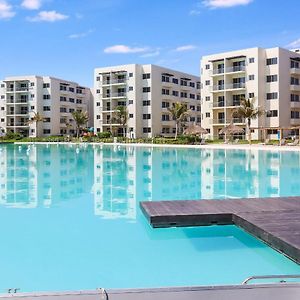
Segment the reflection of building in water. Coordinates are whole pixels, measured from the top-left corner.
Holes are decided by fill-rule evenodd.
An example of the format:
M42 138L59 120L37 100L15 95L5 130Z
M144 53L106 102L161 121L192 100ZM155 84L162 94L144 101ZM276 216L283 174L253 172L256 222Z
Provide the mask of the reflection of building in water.
M38 177L36 167L37 152L35 147L29 146L26 150L22 150L22 147L15 147L9 146L7 147L1 147L0 164L0 204L10 207L29 208L34 208L38 206L38 200L37 185Z
M73 200L91 191L93 176L93 151L88 151L83 147L67 146L23 145L21 146L13 146L3 147L0 158L1 169L0 174L1 185L0 189L0 200L2 205L22 208L27 207L31 208L39 206L49 207L58 204L63 201Z
M96 147L94 151L94 196L95 214L107 218L117 218L136 219L136 193L135 191L137 182L136 173L136 151L130 148L123 148L114 147L113 149L105 147L104 148Z

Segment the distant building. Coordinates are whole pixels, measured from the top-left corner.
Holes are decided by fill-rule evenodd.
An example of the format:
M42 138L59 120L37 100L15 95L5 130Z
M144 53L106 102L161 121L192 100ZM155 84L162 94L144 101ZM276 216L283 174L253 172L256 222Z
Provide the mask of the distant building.
M200 78L189 74L153 65L144 65L133 64L129 65L115 66L95 69L94 80L94 126L96 132L104 132L109 131L120 135L124 135L121 124L116 124L114 120L114 116L117 106L127 106L128 118L126 133L127 137L138 137L173 136L175 132L175 123L172 119L168 109L176 102L181 102L186 104L191 113L187 120L186 125L201 122L200 101Z
M277 127L284 127L288 128L296 125L300 125L300 53L280 48L262 49L264 48L253 48L205 56L201 59L201 81L202 87L201 94L202 126L208 130L210 138L220 138L219 131L231 122L241 127L245 128L245 120L240 118L232 118L232 113L235 108L240 105L241 98L254 98L256 107L258 106L268 112L256 120L252 120L251 127L256 128L263 127L268 128L266 132L269 138L277 138ZM262 131L255 129L253 132L253 138L260 139Z
M45 77L37 76L18 76L16 77L8 77L4 80L0 82L0 128L2 128L7 132L21 133L24 136L34 137L67 134L75 134L75 124L71 113L75 110L88 111L90 115L90 127L93 123L93 110L91 89L83 87L74 82L64 80L46 76ZM44 122L34 123L29 124L28 122L34 115L34 113L38 113L44 118Z

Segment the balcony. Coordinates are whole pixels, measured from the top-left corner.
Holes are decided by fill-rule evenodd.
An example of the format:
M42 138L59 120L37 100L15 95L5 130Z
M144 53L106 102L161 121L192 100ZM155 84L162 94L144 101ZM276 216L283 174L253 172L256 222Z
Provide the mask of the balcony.
M300 108L300 102L298 101L299 102L292 101L291 104L291 108Z
M25 88L18 87L16 88L6 88L6 92L8 93L15 92L29 92L29 87L23 87Z
M24 112L20 111L22 112L8 112L7 115L8 117L15 116L29 116L29 112Z
M19 99L11 100L13 99L8 99L6 103L9 105L10 104L12 105L23 104L23 105L28 103L29 102L28 99Z
M126 92L121 92L117 93L112 93L104 95L102 95L103 100L104 99L119 98L125 98L126 96Z
M240 65L242 66L237 66L227 67L226 69L226 73L234 73L241 72L245 72L245 68L246 70L245 66L244 66Z
M290 90L295 91L300 91L300 85L290 85Z
M18 122L20 123L16 122L18 123L9 123L8 122L7 127L14 127L12 128L19 127L24 127L28 128L29 126L29 124L24 122Z
M226 119L224 118L219 118L217 119L213 119L212 122L213 125L221 125L230 124L231 122L235 124L245 124L245 119L241 118Z
M300 68L291 68L290 71L291 74L300 75Z
M224 68L215 68L217 69L213 69L211 73L211 76L221 75L224 74L225 70Z
M100 83L103 85L113 85L126 84L126 79L115 79L113 80L105 80Z
M212 87L212 91L215 92L227 90L246 89L245 88L245 83L241 82L242 83L236 83L220 85L215 85Z

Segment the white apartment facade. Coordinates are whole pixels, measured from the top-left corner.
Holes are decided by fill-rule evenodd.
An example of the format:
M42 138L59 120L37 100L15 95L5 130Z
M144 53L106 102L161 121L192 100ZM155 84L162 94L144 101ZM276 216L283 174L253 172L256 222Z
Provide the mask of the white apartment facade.
M94 124L95 132L116 131L119 135L123 135L123 127L114 123L115 108L118 106L126 106L129 118L127 123L126 134L129 137L136 137L173 136L175 132L175 123L171 118L168 108L175 102L181 102L186 104L190 113L186 125L201 122L200 103L200 81L199 77L173 70L150 64L146 65L133 64L129 65L125 65L101 68L96 68L94 76Z
M89 88L81 86L77 83L47 76L17 76L15 77L8 77L0 82L0 127L2 131L18 133L29 137L58 135L69 134L71 135L75 133L75 123L72 117L73 110L88 111L90 118L90 126L92 126L93 120L93 115L92 94ZM44 122L32 123L28 123L35 113L39 113L44 118Z
M255 106L258 106L267 113L257 119L251 121L251 128L268 128L266 132L269 138L277 138L277 127L289 128L300 124L300 54L295 51L291 51L280 48L272 48L268 49L258 48L247 49L212 55L204 56L201 61L201 94L202 126L209 131L208 138L220 138L219 132L223 127L229 124L233 121L234 124L246 128L245 120L231 117L233 110L240 105L241 98L255 98ZM263 130L253 129L253 139L261 138Z

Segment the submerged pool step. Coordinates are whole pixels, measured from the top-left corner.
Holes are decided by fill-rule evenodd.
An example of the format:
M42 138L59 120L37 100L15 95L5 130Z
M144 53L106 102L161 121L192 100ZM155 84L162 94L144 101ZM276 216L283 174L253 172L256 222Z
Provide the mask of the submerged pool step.
M225 225L234 224L242 228L258 238L262 240L275 249L281 252L300 264L300 197L280 197L278 198L259 198L245 199L223 200L199 200L165 201L141 202L140 205L142 210L152 227L196 226Z

